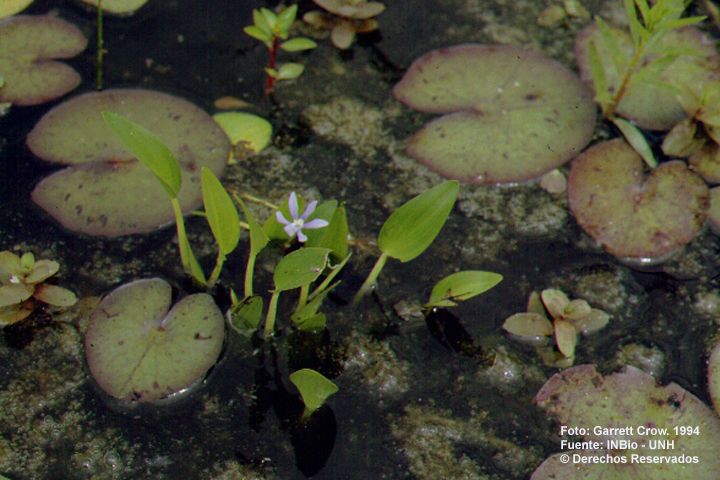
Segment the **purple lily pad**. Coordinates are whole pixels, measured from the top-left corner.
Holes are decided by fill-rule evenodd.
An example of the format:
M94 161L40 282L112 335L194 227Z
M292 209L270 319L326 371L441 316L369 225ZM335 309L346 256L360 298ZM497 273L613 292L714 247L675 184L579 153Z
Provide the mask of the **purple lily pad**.
M537 178L563 164L578 154L590 140L596 120L595 106L589 91L572 72L557 62L541 54L514 46L466 44L429 52L415 61L393 90L394 97L407 105L421 111L448 114L427 124L410 139L407 151L410 155L442 175L470 183L488 184L518 182Z
M113 397L127 402L153 402L183 391L203 378L219 357L224 339L224 318L211 296L202 293L186 296L170 310L172 289L166 281L156 278L133 281L116 289L103 299L92 313L85 339L86 357L90 371L101 389Z
M632 120L642 128L653 130L668 130L688 116L684 108L695 103L691 96L702 90L701 85L711 77L720 64L715 49L715 41L695 27L687 27L682 29L670 31L661 39L656 49L660 51L663 47L684 48L698 53L698 55L681 55L658 75L654 73L643 77L635 75L629 83L625 93L617 108L618 114ZM575 53L582 80L591 85L590 63L588 50L591 42L595 44L606 75L609 93L614 93L619 86L620 82L610 48L604 46L599 28L594 23L577 34L575 45ZM624 54L629 62L633 54L633 45L629 32L611 26L611 31L619 51ZM676 91L658 86L659 81L667 82L683 93L679 99ZM654 60L650 54L642 59L645 64Z
M624 371L603 377L596 370L594 365L579 365L554 375L537 394L534 401L562 426L586 428L586 432L580 435L584 441L599 443L599 448L567 451L552 455L531 475L531 480L572 480L577 479L596 480L659 479L690 480L715 480L720 469L720 457L716 454L720 446L720 419L701 400L674 383L659 387L654 377L629 365ZM631 447L608 443L621 440L637 443ZM583 461L572 461L573 454L590 458ZM663 456L662 463L647 460ZM570 455L570 462L563 462L563 454ZM694 428L690 433L681 429Z
M644 165L640 156L621 138L594 145L573 162L568 183L568 195L570 209L581 227L612 254L618 257L645 263L666 257L692 240L704 225L710 201L708 188L700 177L689 170L684 162L674 161L662 163L644 179Z
M68 229L86 234L112 237L123 235L148 232L172 222L174 218L170 202L160 183L143 164L139 163L123 146L102 120L101 111L116 112L148 128L168 146L180 164L182 176L182 186L178 198L184 212L197 208L201 203L200 168L206 165L216 176L221 177L230 152L230 143L223 131L207 113L186 100L160 92L129 89L87 93L65 102L49 111L27 136L27 145L34 154L47 161L71 166L51 175L40 182L32 193L32 200Z
M34 105L47 102L63 95L76 88L81 82L80 76L71 66L52 60L71 58L83 51L87 45L87 40L80 30L72 24L59 18L48 15L38 16L19 15L0 21L0 72L6 83L0 90L0 101L12 103L16 105Z

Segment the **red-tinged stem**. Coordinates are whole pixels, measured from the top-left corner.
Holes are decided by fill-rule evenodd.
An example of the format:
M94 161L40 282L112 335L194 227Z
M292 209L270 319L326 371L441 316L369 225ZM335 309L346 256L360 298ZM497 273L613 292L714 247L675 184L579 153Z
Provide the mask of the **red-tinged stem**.
M269 53L269 59L267 67L271 69L275 69L276 63L277 54L279 47L279 40L277 37L273 37L272 46ZM274 87L275 78L270 75L266 73L266 79L264 92L267 97Z

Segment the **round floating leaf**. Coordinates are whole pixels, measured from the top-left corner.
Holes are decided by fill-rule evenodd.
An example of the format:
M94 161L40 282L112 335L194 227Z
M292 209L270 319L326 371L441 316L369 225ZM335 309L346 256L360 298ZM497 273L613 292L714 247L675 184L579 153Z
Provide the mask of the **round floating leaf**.
M52 60L74 57L85 49L87 40L79 29L70 23L59 18L47 15L39 16L20 15L0 21L0 68L5 84L0 91L0 102L10 102L17 105L34 105L43 103L64 95L78 86L81 81L79 74L69 66Z
M0 18L3 18L17 14L23 10L33 2L33 0L3 0L0 4Z
M525 337L531 337L552 336L554 331L552 323L546 318L538 313L528 312L514 314L507 318L503 325L503 329L514 335Z
M300 393L306 408L306 413L312 413L324 404L327 399L338 391L338 387L334 383L318 372L314 370L305 368L294 372L289 376L290 380L296 387Z
M474 183L506 183L533 179L563 164L578 154L591 138L596 118L595 107L588 89L565 67L544 55L512 46L467 44L433 51L416 60L393 90L395 97L412 108L426 112L443 113L456 112L432 121L411 138L408 148L409 154L446 177Z
M701 229L705 221L710 200L708 190L701 178L689 171L683 162L675 161L663 163L644 178L642 160L636 152L622 140L616 139L595 145L575 160L570 173L568 188L569 206L575 217L584 230L614 255L631 259L657 259L668 255L692 240Z
M183 390L202 378L216 362L221 351L224 338L224 317L208 294L196 294L185 297L168 312L171 302L171 286L163 280L154 278L135 281L117 288L102 300L91 316L85 340L86 357L91 373L101 388L111 396L126 401L152 402Z
M582 462L562 462L560 453L550 456L533 474L530 480L572 480L581 478L585 480L665 479L682 480L715 480L720 469L720 457L716 454L720 446L720 419L698 398L674 383L660 387L651 375L629 366L622 372L603 377L592 365L580 365L554 375L542 388L534 401L562 426L588 428L588 433L582 440L599 442L603 447L610 440L625 440L637 443L637 448L628 449L616 448L568 451L561 453L576 454L592 458ZM625 429L625 434L619 431L592 431L595 427ZM692 434L679 434L674 428L696 428ZM650 434L643 434L639 427L659 429ZM698 462L681 461L689 456L698 456ZM632 455L641 456L646 462L632 461ZM664 462L651 461L663 456Z
M163 187L146 166L138 162L122 145L120 141L102 120L101 112L106 111L117 113L145 127L167 146L179 163L182 180L178 199L185 213L198 207L201 199L200 167L207 166L217 177L221 176L228 158L230 147L229 142L222 130L205 112L186 100L160 92L129 89L87 93L65 102L49 111L28 135L27 143L32 152L45 160L71 166L46 178L37 185L32 195L34 201L68 229L90 235L115 236L148 232L175 221L172 208Z
M102 0L102 8L103 12L118 15L132 15L138 10L146 4L149 0ZM98 6L99 2L98 0L80 0L84 3L91 6L96 7Z
M617 109L618 114L633 120L641 128L653 130L668 130L688 116L682 105L690 103L690 98L677 99L678 91L664 87L659 83L666 82L675 87L680 87L685 98L700 91L700 85L707 80L718 65L714 44L710 38L695 27L687 27L681 29L668 31L657 44L654 50L692 51L699 55L681 54L668 65L663 62L655 64L633 76ZM612 54L596 24L591 24L577 35L575 45L575 54L582 79L591 84L589 44L594 44L606 78L608 90L611 96L617 89L621 81ZM629 32L610 26L608 30L625 62L629 62L633 54L633 44ZM649 55L643 59L643 64L648 65L651 60Z

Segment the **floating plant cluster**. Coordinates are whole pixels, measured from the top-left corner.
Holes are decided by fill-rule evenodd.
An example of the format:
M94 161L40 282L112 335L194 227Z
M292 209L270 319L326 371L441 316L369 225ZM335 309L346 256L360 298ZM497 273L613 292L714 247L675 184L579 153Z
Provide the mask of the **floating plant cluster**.
M361 0L312 0L325 11L314 10L306 13L302 18L305 22L315 27L331 31L330 37L334 46L342 50L350 48L358 33L367 33L379 29L379 22L374 18L385 10L385 5L380 2Z

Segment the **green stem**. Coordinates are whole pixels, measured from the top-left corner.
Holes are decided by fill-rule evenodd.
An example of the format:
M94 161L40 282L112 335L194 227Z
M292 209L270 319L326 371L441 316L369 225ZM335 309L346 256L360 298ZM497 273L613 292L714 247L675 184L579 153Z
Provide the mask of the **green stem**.
M298 299L298 303L296 309L297 312L299 310L307 304L308 295L309 291L309 284L305 284L300 287L300 294Z
M178 199L174 197L170 199L175 217L181 261L185 272L189 275L200 285L204 287L208 285L203 271L194 255L186 233L183 214Z
M219 249L216 261L215 266L208 280L208 288L212 288L214 286L218 279L222 270L224 262L226 258Z
M353 300L353 305L357 305L361 299L369 293L372 289L389 256L383 252L376 262L374 266L363 284L360 289L355 296Z
M273 291L268 308L265 324L265 329L264 329L266 337L271 337L274 332L274 328L277 311L277 306L279 297L281 292L279 291Z
M103 90L103 63L104 49L103 26L103 17L102 0L98 0L97 13L97 60L96 83L96 90Z
M244 288L244 294L246 298L253 296L253 283L254 269L256 258L251 249L249 254L245 273Z
M605 117L609 118L613 116L620 102L625 94L633 73L638 63L644 55L644 50L643 45L640 45L634 55L617 90L613 96L605 112Z

